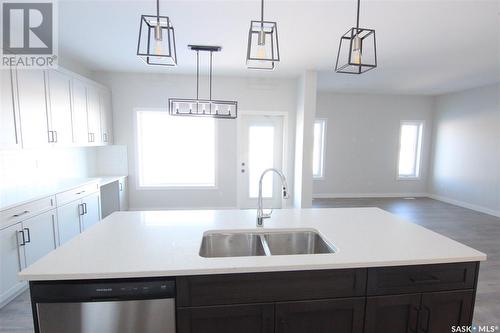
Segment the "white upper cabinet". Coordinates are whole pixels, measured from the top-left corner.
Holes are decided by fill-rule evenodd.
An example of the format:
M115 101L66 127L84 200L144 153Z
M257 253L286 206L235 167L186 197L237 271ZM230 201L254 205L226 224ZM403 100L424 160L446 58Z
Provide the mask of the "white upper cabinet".
M111 94L110 90L95 82L61 68L56 70L27 69L23 70L0 70L1 93L0 126L0 150L19 148L41 148L47 146L89 146L106 145L112 143L112 117Z
M1 102L0 109L0 149L10 149L19 147L21 142L19 126L19 116L17 107L15 107L16 99L14 95L14 86L15 82L14 78L15 72L7 69L0 70L1 79L0 84L1 91L0 102Z
M88 137L88 141L90 145L98 145L102 143L101 136L101 127L100 104L100 97L98 88L92 85L87 85L87 115Z
M72 113L73 129L74 143L78 145L88 145L89 139L87 123L87 89L85 84L81 81L79 79L73 78L72 87L72 97L73 104Z
M47 72L49 109L49 117L48 121L49 125L49 140L53 143L58 145L67 146L73 144L71 92L71 82L72 80L70 76L55 70L50 70Z
M49 144L49 138L47 116L47 110L45 86L45 72L42 70L26 70L17 70L17 81L19 104L19 110L21 123L22 143L24 148L42 147Z
M107 89L101 89L100 94L100 107L101 127L102 135L101 139L104 144L113 144L112 129L112 118L113 120L112 111L111 92Z

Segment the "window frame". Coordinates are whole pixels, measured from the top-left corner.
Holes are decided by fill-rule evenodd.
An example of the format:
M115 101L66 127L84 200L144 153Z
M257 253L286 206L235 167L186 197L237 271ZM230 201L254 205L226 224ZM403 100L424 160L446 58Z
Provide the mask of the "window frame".
M312 176L313 180L321 180L325 179L325 170L326 142L327 122L327 118L315 118L313 124L313 153L314 151L314 126L317 122L321 122L323 124L322 133L322 144L320 156L320 165L321 175L318 176L314 175L314 171L313 169L313 174Z
M140 112L166 112L164 108L157 108L150 107L146 108L134 108L134 121L133 119L134 133L135 159L134 167L136 172L135 183L135 189L138 190L217 190L219 187L219 139L218 123L217 119L214 119L214 185L174 185L160 185L156 186L146 185L141 185L140 179L141 171L139 156L140 156L139 149L139 139L138 116Z
M420 180L422 172L421 170L422 164L422 155L424 136L425 120L401 120L399 127L398 146L398 150L396 164L396 178L398 181L405 180ZM415 174L407 176L399 174L399 167L401 151L401 139L402 129L403 125L419 125L419 136L417 144L417 148L415 162Z

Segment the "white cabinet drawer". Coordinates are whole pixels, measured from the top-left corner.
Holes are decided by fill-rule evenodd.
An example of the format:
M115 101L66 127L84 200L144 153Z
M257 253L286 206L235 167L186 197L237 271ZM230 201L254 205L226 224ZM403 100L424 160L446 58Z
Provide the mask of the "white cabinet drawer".
M16 223L27 219L55 207L55 196L50 196L45 198L37 200L21 205L1 211L0 212L0 230Z
M77 200L90 194L97 192L99 189L98 183L91 183L86 185L70 190L56 194L57 205L60 206L75 200Z

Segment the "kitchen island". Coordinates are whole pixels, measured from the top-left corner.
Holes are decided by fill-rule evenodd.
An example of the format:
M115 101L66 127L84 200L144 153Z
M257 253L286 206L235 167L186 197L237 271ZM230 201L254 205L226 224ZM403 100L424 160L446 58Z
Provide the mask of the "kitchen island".
M176 331L196 333L215 332L337 332L449 332L452 325L471 325L479 262L487 259L485 254L417 225L407 222L378 208L338 208L333 209L287 209L275 211L271 219L266 220L264 230L294 230L315 231L334 248L335 253L290 255L268 255L214 258L200 257L200 248L203 237L209 231L251 231L255 229L255 210L162 211L152 212L116 212L85 232L54 251L20 273L21 278L30 281L36 329L40 304L70 302L58 296L61 284L70 290L91 283L95 285L106 282L125 283L168 281L174 286ZM103 296L84 300L89 302L106 301L106 288L97 288ZM120 332L135 332L121 328Z

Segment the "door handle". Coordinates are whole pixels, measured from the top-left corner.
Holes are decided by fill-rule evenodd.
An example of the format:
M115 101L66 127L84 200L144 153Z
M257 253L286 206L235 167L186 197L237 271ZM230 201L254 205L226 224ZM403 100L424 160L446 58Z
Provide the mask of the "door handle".
M83 203L83 211L84 213L82 214L87 214L88 213L87 208L87 204L85 203Z
M22 243L18 245L21 246L25 246L26 242L25 239L24 230L20 231L17 232L20 233L22 237Z
M23 228L23 230L26 230L27 234L27 239L25 240L25 244L29 243L31 242L30 237L30 232L29 228ZM24 237L24 233L23 231L23 235Z
M123 183L120 182L119 185L119 191L123 191Z
M53 142L57 143L58 141L57 131L53 131L53 135L54 141Z
M49 130L48 133L48 142L51 143L55 142L54 139L54 131Z
M83 216L81 215L84 215L84 211L83 204L80 204L78 205L79 215Z

